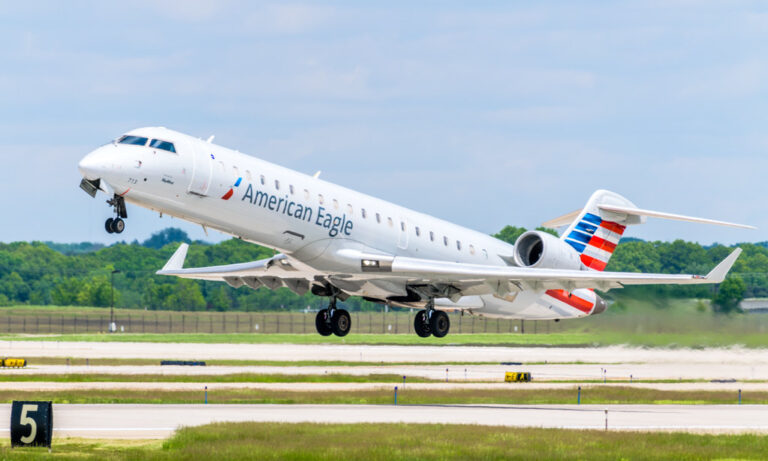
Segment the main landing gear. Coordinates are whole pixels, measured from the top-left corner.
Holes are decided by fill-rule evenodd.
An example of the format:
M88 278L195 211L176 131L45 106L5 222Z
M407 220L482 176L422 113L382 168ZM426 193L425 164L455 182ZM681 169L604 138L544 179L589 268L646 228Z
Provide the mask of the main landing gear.
M329 307L319 311L316 317L316 328L319 334L326 336L334 334L340 337L346 336L349 332L351 328L351 318L348 311L336 307L336 297L331 295Z
M113 207L116 217L107 219L105 223L105 230L109 233L115 233L119 234L123 232L125 228L125 224L124 219L127 219L127 211L124 198L118 195L114 195L113 199L107 200L108 204Z
M443 311L434 310L434 300L431 299L427 302L426 309L419 311L416 315L414 321L414 329L418 336L425 338L431 335L441 338L448 334L450 327L450 321L448 315Z

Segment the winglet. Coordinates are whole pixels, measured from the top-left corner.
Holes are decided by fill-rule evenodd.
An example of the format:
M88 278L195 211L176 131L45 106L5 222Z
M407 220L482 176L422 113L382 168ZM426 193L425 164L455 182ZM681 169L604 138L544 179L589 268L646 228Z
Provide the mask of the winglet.
M173 270L178 270L182 269L185 261L189 245L183 242L174 253L165 265L162 270L157 272L159 274L166 271Z
M725 278L727 274L730 270L741 253L743 249L737 248L732 252L714 268L709 273L705 278L711 283L721 283Z

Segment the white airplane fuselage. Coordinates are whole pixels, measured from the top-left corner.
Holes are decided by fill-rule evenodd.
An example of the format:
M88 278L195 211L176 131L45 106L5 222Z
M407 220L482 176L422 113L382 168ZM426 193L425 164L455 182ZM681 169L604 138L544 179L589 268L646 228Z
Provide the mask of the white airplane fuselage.
M506 266L514 251L514 246L488 235L354 191L302 173L181 133L163 128L143 128L131 131L127 135L172 143L174 152L150 146L112 142L88 154L79 164L82 175L89 180L99 180L129 203L205 226L257 244L273 248L323 273L339 275L361 273L360 259L348 255L377 254L486 265ZM567 303L554 303L544 290L528 289L503 297L495 295L466 296L455 303L441 299L439 306L461 308L481 315L533 319L555 319L581 317L604 310L605 306L592 290L580 289L572 292L591 304L578 309ZM399 290L406 296L406 286L366 283L359 289L348 294L386 301L387 296Z

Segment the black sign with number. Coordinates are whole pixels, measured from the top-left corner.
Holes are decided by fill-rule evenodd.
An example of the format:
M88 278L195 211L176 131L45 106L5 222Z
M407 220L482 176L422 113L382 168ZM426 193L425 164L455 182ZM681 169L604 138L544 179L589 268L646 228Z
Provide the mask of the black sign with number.
M53 421L52 402L48 401L13 401L11 412L11 443L12 447L21 446L40 446L51 447Z

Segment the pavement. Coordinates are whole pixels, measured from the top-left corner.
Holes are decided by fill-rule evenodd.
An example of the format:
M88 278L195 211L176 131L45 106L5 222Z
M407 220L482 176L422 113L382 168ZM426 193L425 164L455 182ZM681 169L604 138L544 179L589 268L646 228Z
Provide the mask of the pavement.
M633 431L680 431L700 433L768 433L768 411L761 405L417 405L196 405L92 405L58 404L53 407L54 437L72 437L124 439L166 438L181 426L196 426L221 421L236 422L245 421L295 423L414 423L465 424L493 426L554 428L565 429L595 429ZM0 405L0 420L10 420L10 404ZM9 430L0 428L0 434Z

